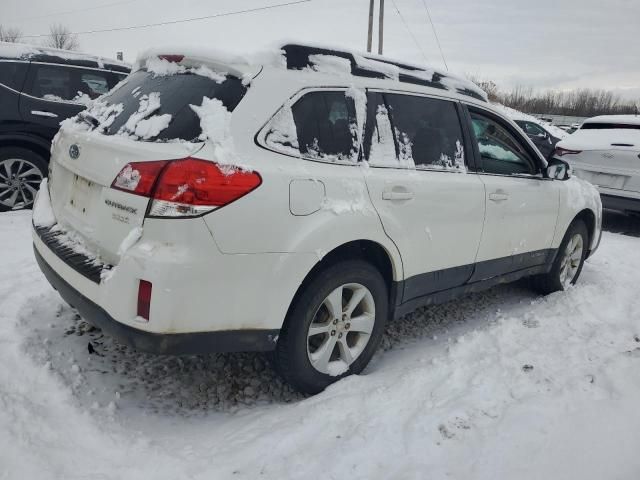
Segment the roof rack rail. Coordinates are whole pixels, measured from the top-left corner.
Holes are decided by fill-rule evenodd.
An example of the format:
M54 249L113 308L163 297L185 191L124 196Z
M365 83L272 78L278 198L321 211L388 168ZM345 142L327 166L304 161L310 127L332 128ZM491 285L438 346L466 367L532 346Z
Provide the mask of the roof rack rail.
M453 91L483 101L487 101L481 90L473 88L473 84L466 87L463 81L461 85L454 85L450 82L442 82L449 77L444 73L400 62L393 60L365 54L359 55L347 51L330 48L298 44L287 44L282 47L286 58L287 70L299 70L313 67L314 63L310 57L314 55L324 55L342 58L349 61L352 75L371 78L392 78L400 82L414 84L434 88ZM398 68L397 75L390 76L388 68L385 72L383 65L378 71L369 64L365 66L358 62L358 58L367 62L389 65Z

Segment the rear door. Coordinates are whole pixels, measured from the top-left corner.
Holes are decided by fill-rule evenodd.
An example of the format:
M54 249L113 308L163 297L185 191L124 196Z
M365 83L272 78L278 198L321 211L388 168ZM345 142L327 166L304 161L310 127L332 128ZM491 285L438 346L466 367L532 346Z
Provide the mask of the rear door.
M559 183L543 177L541 161L519 131L495 114L476 107L469 107L473 146L480 167L479 176L486 188L486 217L483 234L478 253L476 269L473 280L480 280L534 266L544 264L549 258L559 210Z
M24 121L30 124L30 130L45 138L50 139L56 134L60 126L60 122L79 113L85 106L73 101L78 94L74 87L77 82L77 76L78 70L68 66L49 64L31 63L23 93L20 98L20 110Z
M397 246L401 253L405 277L403 301L464 284L471 276L483 227L484 215L484 185L475 173L467 173L467 142L460 120L457 104L451 101L423 96L391 93L370 92L368 96L368 111L364 147L364 155L370 166L365 176L371 199L382 221L386 233Z

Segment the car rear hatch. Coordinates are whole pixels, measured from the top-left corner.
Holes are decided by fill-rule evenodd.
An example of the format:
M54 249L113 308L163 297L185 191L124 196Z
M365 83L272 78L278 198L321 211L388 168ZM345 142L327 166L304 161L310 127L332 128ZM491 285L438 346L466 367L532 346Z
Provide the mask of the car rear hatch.
M121 85L99 100L84 113L65 122L53 145L49 188L52 210L59 225L53 228L62 233L75 251L108 265L117 265L123 251L139 237L150 203L149 197L118 187L116 180L137 184L145 165L163 165L167 161L190 158L204 146L200 116L190 105L201 106L206 98L219 100L231 112L247 91L241 79L219 68L203 67L200 61L197 66L178 64L173 57L171 62L164 58L152 68L142 68L135 72Z
M562 158L570 162L576 175L597 186L610 189L640 192L640 130L622 129L612 129L590 130L580 130L558 144L558 151Z

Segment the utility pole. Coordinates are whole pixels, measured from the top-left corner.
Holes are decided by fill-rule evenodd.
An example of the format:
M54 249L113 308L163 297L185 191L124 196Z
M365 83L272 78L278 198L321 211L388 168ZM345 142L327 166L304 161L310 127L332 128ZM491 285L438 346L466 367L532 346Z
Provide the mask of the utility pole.
M384 21L384 0L380 0L379 15L379 27L378 50L378 54L382 55L383 53Z
M368 29L367 52L371 53L372 47L372 39L374 8L374 0L370 0L369 14Z

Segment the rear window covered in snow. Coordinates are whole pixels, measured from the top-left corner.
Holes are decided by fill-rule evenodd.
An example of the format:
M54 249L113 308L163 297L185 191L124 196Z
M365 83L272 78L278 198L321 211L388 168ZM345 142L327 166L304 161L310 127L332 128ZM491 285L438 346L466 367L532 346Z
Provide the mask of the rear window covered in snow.
M106 135L115 135L132 130L131 125L135 123L140 124L142 120L149 122L150 129L142 134L133 126L140 140L153 141L169 141L176 140L195 141L202 134L201 119L190 105L201 106L204 98L218 99L231 113L240 102L247 90L240 79L232 76L226 76L216 79L190 72L171 75L159 75L143 70L139 70L128 77L127 82L101 99L111 106L116 106L121 112L114 115L113 121L101 132Z

